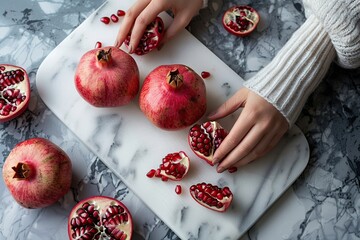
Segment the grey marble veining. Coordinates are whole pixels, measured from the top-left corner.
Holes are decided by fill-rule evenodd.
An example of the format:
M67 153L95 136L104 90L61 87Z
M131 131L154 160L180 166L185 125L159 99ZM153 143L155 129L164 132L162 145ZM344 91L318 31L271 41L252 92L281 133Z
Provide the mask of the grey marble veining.
M142 206L124 184L69 131L45 106L39 98L34 84L36 72L40 64L51 51L93 11L104 1L34 1L4 0L0 9L0 40L1 46L0 61L20 65L28 70L32 83L32 96L28 111L16 120L0 125L0 150L2 158L0 166L12 147L19 141L34 136L46 137L63 147L76 162L78 169L84 169L76 173L71 193L66 195L63 202L46 209L31 211L22 209L13 202L9 193L5 190L2 178L0 178L0 239L44 239L44 235L51 239L66 239L66 234L57 228L47 229L40 228L42 224L51 221L56 225L62 226L67 223L65 213L73 206L64 203L73 203L92 193L100 193L114 195L143 212L137 221L137 235L134 239L177 239L176 235L160 220L146 208ZM297 124L304 133L310 145L310 161L305 171L285 194L276 203L247 233L244 239L360 239L359 222L360 211L359 184L359 112L360 106L359 89L360 73L359 69L348 71L333 65L325 79L311 96L298 120ZM245 39L237 39L226 34L219 21L223 10L238 1L225 1L210 0L209 9L202 10L199 16L195 17L189 28L194 35L243 78L247 80L271 60L285 42L304 20L301 1L244 1L259 10L263 19L256 33Z

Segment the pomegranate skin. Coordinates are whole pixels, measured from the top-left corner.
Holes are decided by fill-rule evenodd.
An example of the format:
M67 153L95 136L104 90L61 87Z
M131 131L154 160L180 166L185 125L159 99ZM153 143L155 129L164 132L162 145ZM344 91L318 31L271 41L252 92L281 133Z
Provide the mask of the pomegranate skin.
M102 47L104 48L93 49L85 53L80 60L75 73L75 87L82 98L90 104L96 107L118 107L128 104L137 94L139 90L139 70L136 62L129 54L120 49L113 47Z
M5 184L16 201L22 206L26 208L43 208L55 203L69 191L71 185L72 173L72 165L71 161L65 152L55 144L46 139L40 138L32 138L17 144L12 150L6 159L3 168L3 177Z
M159 66L149 73L145 79L140 92L139 99L139 105L141 110L150 121L156 126L165 130L177 130L185 128L191 125L200 119L206 111L207 104L206 95L206 87L204 81L196 72L186 65L178 64L174 64L170 65L163 65ZM176 79L173 81L169 81L169 77ZM176 81L181 78L180 84Z

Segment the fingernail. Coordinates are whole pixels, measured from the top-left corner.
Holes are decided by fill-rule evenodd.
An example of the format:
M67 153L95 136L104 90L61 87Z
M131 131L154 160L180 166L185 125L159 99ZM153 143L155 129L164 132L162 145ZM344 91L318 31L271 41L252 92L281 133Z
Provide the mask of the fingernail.
M133 46L129 45L129 52L128 50L129 54L132 54L132 47Z
M215 111L213 111L208 114L208 118L211 118L215 116L217 112Z
M219 161L219 159L215 157L213 157L213 163L214 165L218 163Z
M217 170L218 173L221 173L225 170L224 167L218 167Z

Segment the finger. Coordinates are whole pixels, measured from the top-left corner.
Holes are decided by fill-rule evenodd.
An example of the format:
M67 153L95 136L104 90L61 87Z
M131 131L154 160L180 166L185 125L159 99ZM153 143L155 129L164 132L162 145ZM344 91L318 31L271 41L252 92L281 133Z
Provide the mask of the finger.
M157 17L160 12L167 10L168 7L160 4L156 4L156 1L152 1L140 14L135 21L132 31L130 39L129 48L129 52L132 53L138 45L141 39L148 24L149 24Z
M136 3L128 9L123 20L120 28L118 32L114 46L119 48L121 46L125 39L128 35L137 17L146 7L149 4L150 0L139 0L141 1L136 1Z
M218 109L213 112L209 114L208 118L211 120L215 120L221 118L230 114L234 112L239 108L244 106L248 94L248 90L244 88L235 93L235 94L223 103Z
M277 144L281 139L287 130L286 126L282 126L280 127L276 127L269 130L262 130L262 132L268 132L260 140L257 145L252 148L246 155L245 152L241 153L241 152L236 153L235 150L222 162L218 165L217 172L221 172L228 168L233 166L240 167L245 165L263 156L271 151ZM227 159L229 156L229 160Z
M179 32L184 29L189 24L191 20L193 15L191 12L181 11L174 16L174 19L170 26L166 29L168 30L166 31L162 41L161 44L162 45L171 39Z
M224 139L217 150L215 152L213 157L214 159L214 164L215 164L219 162L231 151L238 145L254 125L256 123L247 117L247 112L245 108L235 123L229 133Z
M221 161L217 168L218 173L222 172L231 166L235 165L237 162L247 156L251 153L253 153L253 149L257 146L264 136L264 131L263 131L256 125L251 129L237 146Z

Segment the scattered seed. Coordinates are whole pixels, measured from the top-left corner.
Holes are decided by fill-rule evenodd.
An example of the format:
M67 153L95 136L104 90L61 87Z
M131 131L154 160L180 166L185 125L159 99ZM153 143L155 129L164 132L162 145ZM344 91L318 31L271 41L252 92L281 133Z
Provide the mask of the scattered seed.
M237 171L238 170L237 167L230 167L229 169L228 167L228 172L231 173L233 173Z
M105 24L109 24L110 22L110 18L108 17L103 17L99 20Z
M102 47L102 43L98 41L97 43L96 41L95 48L101 48Z
M113 14L110 16L111 20L115 23L118 22L119 19L117 15Z
M210 73L206 71L202 71L201 74L202 78L206 78L210 77L211 74Z
M176 194L180 195L182 193L182 189L181 185L176 185L175 190Z
M117 10L117 16L121 17L125 15L125 11L123 10L119 10L121 9Z

